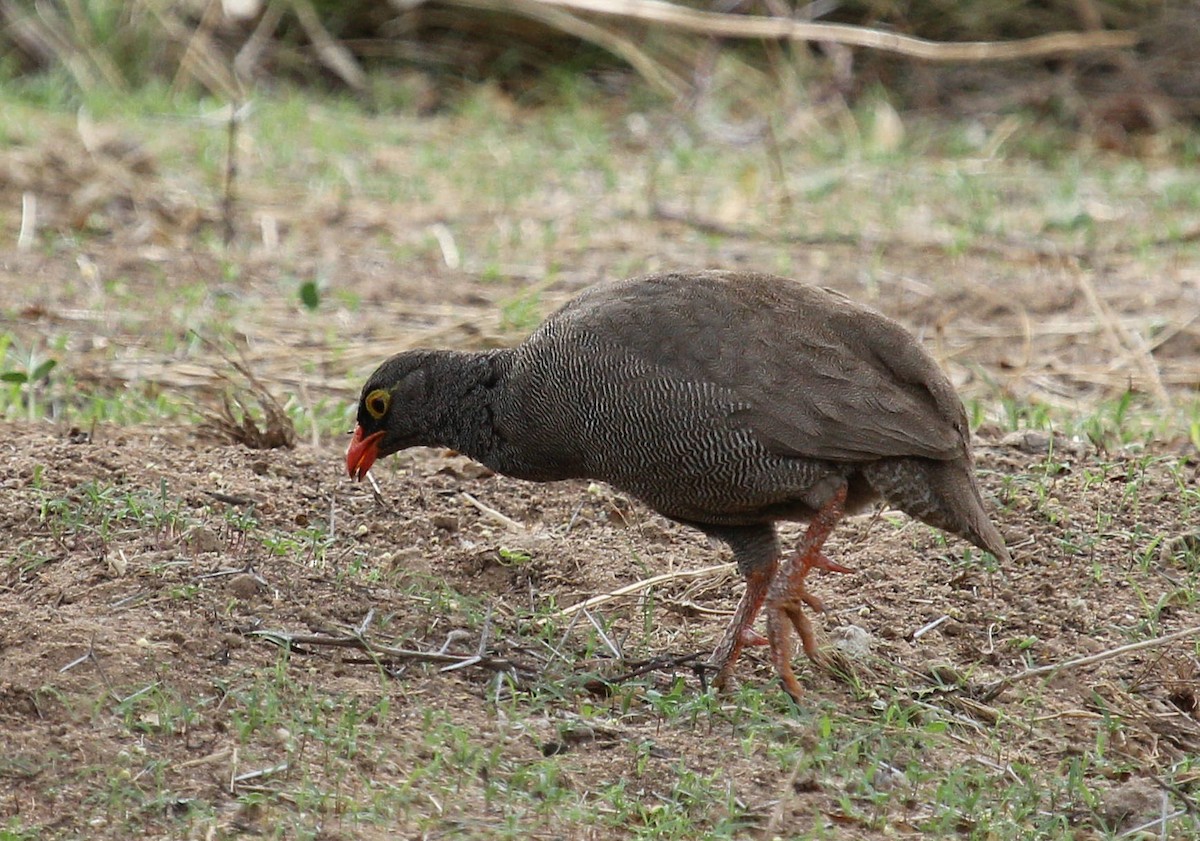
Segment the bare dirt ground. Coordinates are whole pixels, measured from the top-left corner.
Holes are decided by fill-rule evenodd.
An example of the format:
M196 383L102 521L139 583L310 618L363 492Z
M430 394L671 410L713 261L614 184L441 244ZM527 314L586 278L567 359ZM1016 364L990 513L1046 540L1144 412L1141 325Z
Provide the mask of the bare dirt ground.
M749 817L746 829L826 825L841 838L916 832L929 808L919 800L872 817L864 794L838 778L788 778L761 745L740 752L738 695L690 726L665 725L649 695L702 691L687 654L707 654L724 628L742 586L731 570L681 577L593 608L625 660L600 643L581 612L571 621L555 611L653 575L699 569L728 559L702 537L604 489L577 482L539 486L490 475L457 455L420 450L377 466L382 501L344 476L344 439L304 435L297 449L260 451L211 440L190 423L118 425L11 421L0 427L3 557L0 573L0 818L42 828L45 837L123 837L129 826L170 838L195 803L213 809L221 835L281 835L280 810L318 814L319 838L478 835L505 817L469 778L451 802L420 802L383 825L358 823L338 804L254 799L307 783L326 791L412 785L412 769L430 763L429 716L443 716L516 764L553 761L567 788L583 793L626 777L646 801L673 796L678 764L723 777ZM833 673L796 660L813 706L870 718L900 693L930 705L958 732L919 757L933 768L975 763L1004 776L1063 768L1102 739L1111 764L1085 770L1096 800L1058 804L1081 837L1100 837L1097 818L1124 830L1158 817L1165 796L1194 809L1196 771L1175 774L1165 795L1164 770L1200 752L1200 691L1194 645L1186 639L1016 684L993 697L984 690L1006 676L1194 626L1199 460L1185 430L1125 449L1099 423L1097 441L1015 434L988 420L977 435L981 483L1015 555L1012 568L990 570L933 531L895 514L855 517L836 530L828 554L856 571L815 583L829 610L816 622L824 642L866 639L867 654L842 654ZM766 266L782 246L817 280L872 303L919 331L969 399L986 405L1035 395L1099 406L1122 378L1154 391L1138 353L1115 354L1111 324L1135 328L1198 303L1195 269L1165 259L1152 285L1132 255L1111 256L1103 270L999 253L933 254L923 247L886 246L883 282L863 283L862 268L880 255L851 245L797 246L708 238L672 221L615 218L599 242L558 256L570 268L542 290L541 311L631 261L646 270L679 265ZM238 298L231 329L252 368L276 394L310 405L349 399L378 359L418 343L478 347L517 339L497 309L523 286L519 276L487 283L431 259L398 268L376 244L382 225L395 236L424 223L419 209L352 209L339 215L302 207L290 222L316 225L315 246L278 255L247 250L236 281L214 282L200 308L211 319L225 296ZM147 337L189 328L170 308L173 284L223 276L212 248L101 242L0 256L0 290L10 331L24 339L65 335L62 363L80 391L138 388L210 398L220 359L165 352ZM346 767L318 760L329 747L280 725L254 731L246 686L273 672L283 701L353 698L372 745ZM279 292L282 277L329 265L362 306L305 313ZM1181 328L1154 348L1156 385L1172 396L1189 387L1200 334ZM533 837L632 835L629 827L585 830L564 816L530 807L525 830ZM823 738L809 719L793 720L785 698L771 694L782 744L812 745ZM561 687L562 703L526 710L520 728L506 727L513 691ZM776 681L764 656L750 651L739 670L745 685L771 690ZM485 662L449 671L412 653L471 656L486 633ZM376 656L327 642L358 634L409 653ZM607 708L606 725L575 726L585 708ZM1108 324L1097 317L1089 289L1116 315ZM279 653L287 635L324 639L296 642L289 659Z

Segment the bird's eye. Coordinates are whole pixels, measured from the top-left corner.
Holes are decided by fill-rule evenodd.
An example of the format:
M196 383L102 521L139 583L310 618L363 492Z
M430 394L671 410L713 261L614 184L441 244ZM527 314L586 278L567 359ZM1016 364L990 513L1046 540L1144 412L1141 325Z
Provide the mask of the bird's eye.
M381 419L387 411L390 400L390 396L388 392L382 389L378 389L371 392L366 398L364 402L367 410L372 417L377 420Z

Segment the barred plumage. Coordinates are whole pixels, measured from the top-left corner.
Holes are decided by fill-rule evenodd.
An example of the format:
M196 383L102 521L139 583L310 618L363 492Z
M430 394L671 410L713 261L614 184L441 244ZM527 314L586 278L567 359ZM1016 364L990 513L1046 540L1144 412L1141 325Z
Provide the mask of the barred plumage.
M1008 551L983 508L973 471L965 412L949 381L909 333L890 319L826 290L762 274L699 272L655 275L594 287L567 303L517 348L476 354L441 351L406 352L384 362L365 385L347 468L361 478L375 458L414 445L450 446L509 476L538 481L585 477L605 481L669 517L694 526L729 543L750 586L739 615L717 652L722 680L727 676L780 559L775 520L816 518L802 556L780 573L790 581L773 585L770 618L774 642L781 610L792 620L811 652L811 634L797 604L820 604L802 585L808 566L838 567L819 553L823 536L843 510L856 510L881 495L896 507L1008 561ZM384 393L384 413L373 412L368 399ZM790 692L798 691L784 669L777 651L776 660Z

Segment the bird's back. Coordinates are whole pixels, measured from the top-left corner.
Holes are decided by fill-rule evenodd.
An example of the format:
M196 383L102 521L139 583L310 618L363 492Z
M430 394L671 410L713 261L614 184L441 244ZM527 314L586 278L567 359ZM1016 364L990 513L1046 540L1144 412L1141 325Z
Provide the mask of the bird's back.
M827 476L850 478L871 462L913 458L970 464L965 413L949 381L911 335L896 323L834 292L767 275L721 272L653 275L594 287L555 312L513 355L504 402L495 419L501 435L520 430L522 464L500 465L507 472L535 479L583 477L601 479L640 497L666 515L697 522L746 522L807 513L804 492Z

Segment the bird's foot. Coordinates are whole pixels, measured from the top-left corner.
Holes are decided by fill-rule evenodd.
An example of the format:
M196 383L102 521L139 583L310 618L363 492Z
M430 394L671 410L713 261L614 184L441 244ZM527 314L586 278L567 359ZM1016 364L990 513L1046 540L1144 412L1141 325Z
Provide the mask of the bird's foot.
M826 555L818 551L809 560L801 559L798 561L801 565L805 576L810 569L818 569L824 571L846 574L854 573L853 569L837 563L828 558Z
M791 666L792 650L791 633L793 629L798 633L803 647L810 658L818 658L812 626L808 618L797 604L782 604L767 606L767 623L772 662L787 692L797 704L804 693Z
M743 646L764 646L770 644L767 637L750 628L744 628L741 633L741 639Z
M746 590L730 624L713 654L711 664L718 672L712 683L715 689L722 690L729 684L738 657L743 646L767 644L767 640L755 631L752 626L765 600L778 565L773 561L769 566L751 571L746 577Z
M795 629L807 657L818 663L824 662L818 650L810 620L802 609L802 604L818 612L825 610L822 601L807 589L805 579L813 568L848 573L849 569L831 561L820 550L842 515L847 489L843 485L812 518L796 555L784 563L769 588L766 605L769 641L773 663L788 694L799 703L802 691L791 666L791 632Z

